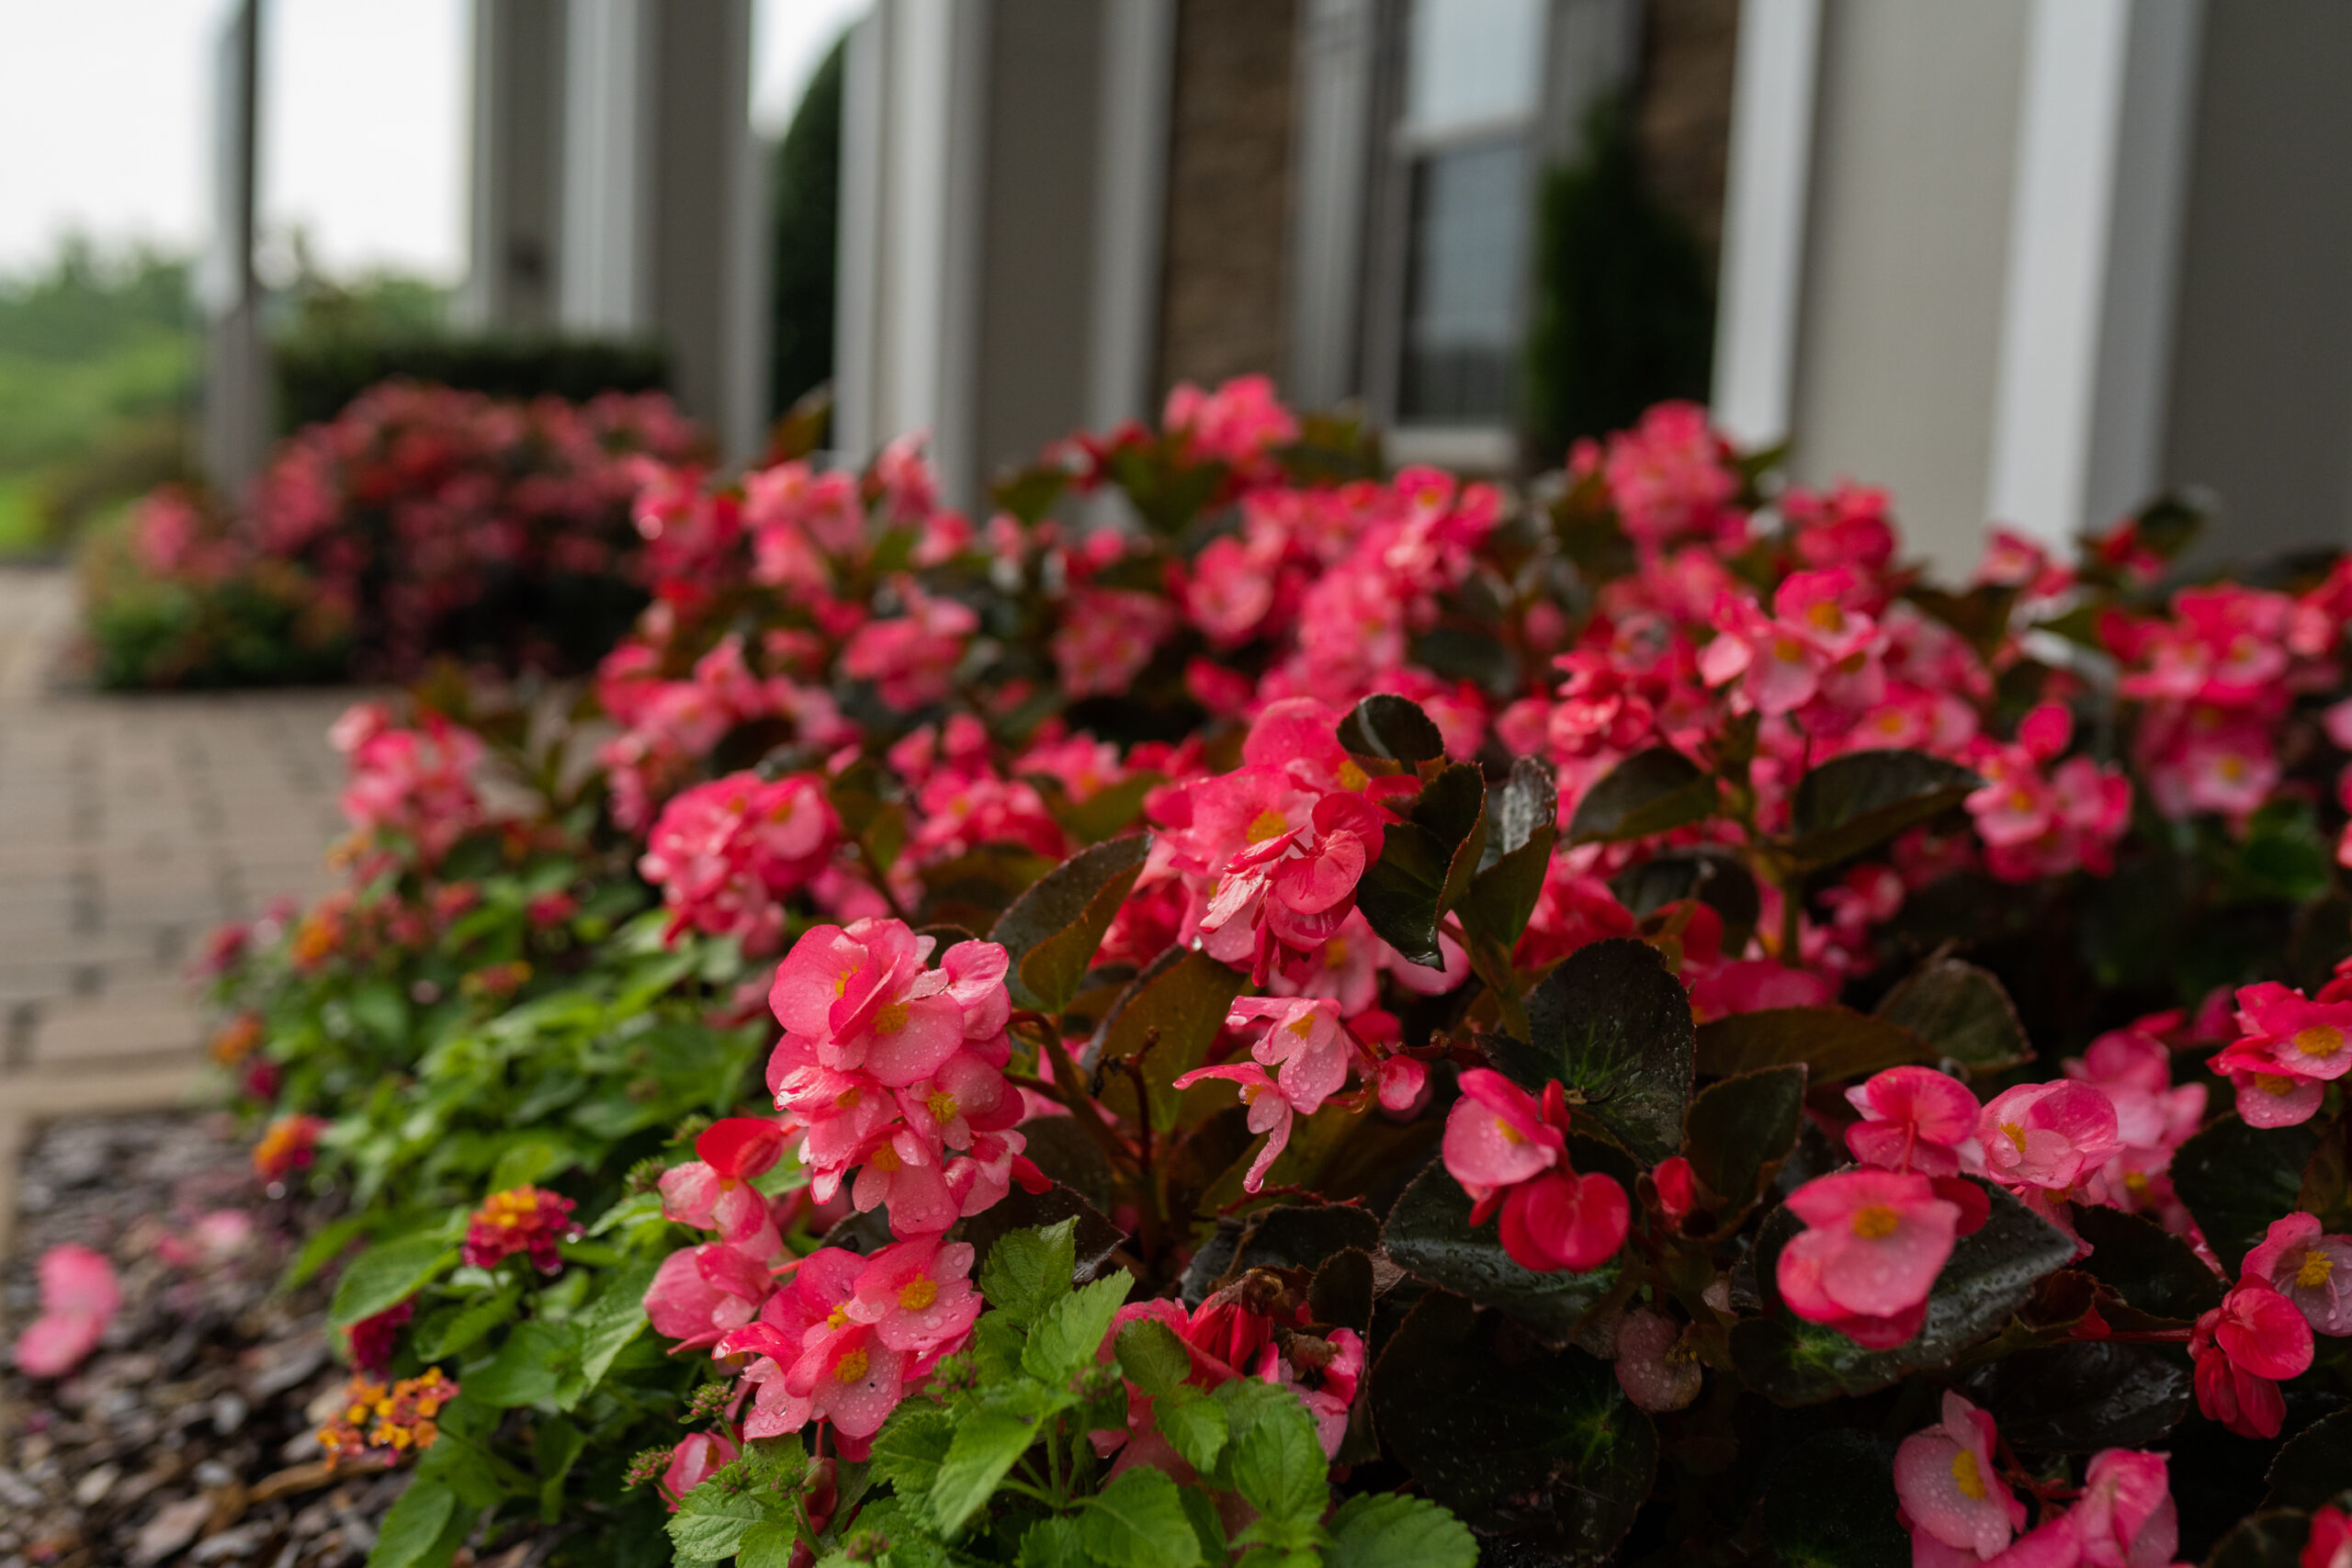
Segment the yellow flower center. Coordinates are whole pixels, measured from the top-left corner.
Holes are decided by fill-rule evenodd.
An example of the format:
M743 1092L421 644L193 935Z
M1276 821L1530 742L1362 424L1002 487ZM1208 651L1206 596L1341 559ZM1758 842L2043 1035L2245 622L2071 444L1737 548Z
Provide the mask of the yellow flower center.
M958 1110L957 1102L954 1096L943 1089L936 1089L926 1099L926 1106L933 1118L938 1122L944 1122L953 1120Z
M2126 1172L2123 1178L2123 1183L2127 1190L2136 1196L2144 1196L2151 1185L2148 1176L2143 1171L2131 1170Z
M2334 1260L2327 1255L2314 1248L2306 1252L2294 1281L2301 1288L2317 1288L2325 1284L2332 1274Z
M899 1304L905 1310L918 1312L927 1309L936 1301L938 1294L937 1283L926 1276L920 1276L901 1287L898 1296Z
M1524 1135L1506 1119L1498 1116L1494 1118L1494 1124L1497 1130L1509 1144L1515 1145L1522 1145L1527 1141Z
M884 1036L894 1035L904 1028L910 1015L909 1009L902 1002L892 1002L883 1007L876 1014L875 1028L877 1034Z
M828 1315L826 1325L829 1330L838 1330L849 1320L844 1306L836 1306Z
M837 1108L842 1110L854 1109L859 1102L863 1089L857 1087L851 1087L835 1099Z
M1804 618L1815 628L1825 631L1837 631L1844 626L1840 608L1832 601L1820 601L1807 608Z
M1254 845L1277 836L1288 830L1286 818L1271 807L1263 811L1250 824L1247 831L1249 842Z
M868 1371L869 1358L867 1351L861 1348L851 1351L841 1359L834 1373L836 1380L844 1384L855 1382L865 1378Z
M2295 1091L2298 1086L2297 1079L2283 1076L2256 1074L2255 1078L2256 1087L2261 1090L2275 1097L2283 1097Z
M893 1146L886 1143L875 1151L867 1162L876 1168L887 1173L898 1171L901 1167L901 1162Z
M1306 1012L1294 1019L1284 1026L1287 1031L1301 1040L1306 1039L1312 1030L1316 1015L1312 1012Z
M2019 1156L2023 1156L2026 1153L2027 1133L2019 1122L2005 1122L2000 1125L2000 1130L2011 1142Z
M1324 954L1326 968L1336 969L1343 967L1348 960L1349 945L1345 939L1335 937L1327 942Z
M1958 1451L1951 1461L1951 1470L1955 1484L1963 1495L1972 1500L1980 1501L1985 1498L1987 1492L1980 1468L1973 1452L1964 1449Z
M1894 1234L1899 1226L1900 1217L1893 1207L1883 1204L1869 1204L1857 1210L1850 1220L1852 1233L1866 1239L1880 1239Z
M2345 1037L2341 1029L2329 1025L2314 1025L2298 1032L2291 1039L2298 1053L2310 1056L2324 1056L2333 1055L2344 1048Z
M842 970L838 974L834 982L833 989L837 998L844 995L849 982L854 976L855 970L852 968Z
M1336 781L1342 791L1360 792L1368 782L1368 775L1351 760L1344 760L1336 773Z
M1804 645L1793 637L1782 636L1775 638L1772 647L1773 657L1781 662L1799 662L1804 654Z

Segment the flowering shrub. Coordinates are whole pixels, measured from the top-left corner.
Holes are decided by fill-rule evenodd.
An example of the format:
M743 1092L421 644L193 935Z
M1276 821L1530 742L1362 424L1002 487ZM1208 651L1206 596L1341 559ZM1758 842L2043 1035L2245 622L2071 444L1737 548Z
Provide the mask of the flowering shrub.
M138 504L119 547L94 561L91 621L103 681L117 685L215 684L335 678L414 679L435 655L485 660L500 669L582 670L607 648L644 601L629 512L644 463L686 462L700 440L660 394L607 394L578 406L548 397L526 402L394 380L366 392L332 421L306 427L284 443L235 515L221 517L179 490L160 491Z
M340 1269L333 1314L370 1390L447 1379L378 1561L435 1564L537 1517L584 1527L558 1549L582 1562L1467 1564L1473 1561L2098 1563L2334 1561L2352 1480L2346 1073L2352 1061L2352 898L2342 884L2352 565L2309 563L2255 586L2167 582L2188 520L2162 505L2087 543L2075 565L1998 533L1975 581L1942 588L1905 564L1883 494L1779 486L1685 407L1662 408L1523 497L1423 468L1382 476L1355 431L1293 415L1250 381L1172 398L1165 425L1072 441L1000 485L984 524L942 509L912 443L851 475L789 460L715 491L692 470L652 476L636 501L656 597L595 675L597 722L447 683L350 720L345 887L220 945L223 1043L278 1179L348 1195L300 1267ZM1077 530L1053 509L1085 490L1124 496L1136 526Z

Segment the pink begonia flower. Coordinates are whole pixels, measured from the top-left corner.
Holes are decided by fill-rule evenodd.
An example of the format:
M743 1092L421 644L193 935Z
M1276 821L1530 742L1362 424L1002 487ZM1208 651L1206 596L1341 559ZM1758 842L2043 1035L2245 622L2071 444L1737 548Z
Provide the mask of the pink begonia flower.
M2110 1032L2094 1040L2083 1057L2066 1059L2061 1066L2068 1077L2092 1084L2107 1094L2117 1111L2120 1146L2095 1179L2092 1193L2116 1207L2151 1214L2170 1228L2185 1234L2192 1222L2173 1190L2167 1172L2174 1152L2201 1123L2208 1099L2205 1085L2171 1085L2171 1052L2161 1041L2138 1026Z
M1374 1069L1373 1080L1378 1100L1385 1111L1408 1115L1426 1101L1430 1089L1427 1069L1421 1062L1403 1055L1390 1055L1381 1059Z
M1651 548L1684 535L1713 531L1739 486L1722 439L1710 428L1705 409L1690 402L1665 402L1648 409L1633 430L1611 434L1600 466L1628 536Z
M1172 1087L1180 1091L1208 1078L1228 1080L1240 1084L1240 1100L1248 1108L1247 1125L1251 1134L1271 1134L1245 1174L1244 1190L1251 1194L1260 1190L1266 1172L1286 1145L1292 1130L1293 1105L1272 1077L1253 1062L1200 1068L1184 1074L1173 1080Z
M876 1138L851 1159L859 1168L850 1188L854 1206L860 1213L887 1207L892 1234L900 1236L932 1235L948 1230L960 1215L960 1206L948 1185L943 1155L912 1128L904 1126Z
M2327 1088L2323 1080L2239 1070L2227 1073L2235 1093L2235 1110L2249 1126L2264 1129L2300 1124L2310 1120L2320 1109Z
M1176 612L1161 595L1128 590L1089 588L1072 593L1049 647L1063 690L1070 697L1126 692L1175 624Z
M764 1200L751 1183L773 1167L783 1154L787 1134L774 1121L754 1117L730 1117L715 1122L696 1137L698 1159L666 1170L658 1182L665 1218L719 1233L722 1240L756 1258L773 1257L780 1245Z
M1251 1046L1251 1055L1262 1066L1276 1069L1276 1082L1296 1113L1310 1116L1344 1086L1351 1057L1351 1040L1340 1022L1338 1003L1328 999L1253 997L1235 1000L1224 1022L1228 1029L1246 1030L1261 1022L1267 1027Z
M865 1069L885 1087L917 1083L940 1068L964 1042L965 1008L946 993L951 979L944 971L924 968L933 943L896 919L864 919L849 927L818 926L806 932L779 966L770 994L771 1008L786 1032L777 1055L811 1055L818 1065L838 1070Z
M843 1309L852 1319L875 1325L877 1340L888 1349L907 1352L927 1352L964 1338L983 1304L969 1280L976 1250L967 1243L944 1244L935 1236L892 1243L870 1255L856 1280L854 1294Z
M2301 1311L2315 1333L2335 1337L2352 1336L2352 1236L2322 1235L2322 1224L2315 1215L2297 1211L2269 1224L2265 1240L2245 1255L2241 1275L2267 1282Z
M2237 991L2237 1022L2242 1035L2213 1060L2216 1071L2247 1071L2327 1081L2352 1072L2352 1000L2312 1000L2286 986L2265 982Z
M1169 393L1163 407L1162 423L1169 431L1183 434L1190 454L1197 459L1241 466L1269 448L1296 441L1300 428L1295 416L1278 401L1271 378L1261 374L1233 378L1208 392L1191 381L1179 382Z
M1994 1455L1996 1429L1993 1418L1957 1392L1947 1390L1942 1396L1941 1422L1905 1438L1896 1450L1893 1472L1903 1520L1917 1542L1922 1535L1978 1561L1995 1558L2027 1524L2027 1509L2000 1477Z
M2312 1514L2310 1533L2298 1561L2298 1568L2352 1568L2352 1512L2326 1504Z
M680 1499L701 1484L709 1475L739 1457L735 1444L722 1433L694 1433L680 1441L673 1450L660 1483L671 1512L675 1512Z
M1976 1132L1987 1176L2006 1185L2065 1193L2099 1168L2120 1147L2116 1110L2104 1092L2091 1085L2070 1081L2020 1085L2005 1091L1984 1106Z
M1683 1409L1695 1401L1704 1379L1695 1353L1681 1347L1682 1326L1657 1313L1636 1309L1624 1314L1615 1339L1615 1375L1621 1387L1636 1406L1655 1414Z
M1952 1248L1962 1214L1959 1205L1939 1196L1927 1176L1864 1168L1819 1177L1792 1194L1786 1206L1809 1227L1788 1243L1778 1260L1776 1281L1786 1305L1799 1317L1832 1327L1868 1348L1888 1348L1914 1338L1924 1323L1927 1300Z
M663 1260L643 1300L649 1321L657 1331L688 1348L712 1343L726 1333L753 1320L775 1287L764 1262L721 1242L682 1248Z
M945 697L952 687L955 668L962 658L966 640L979 628L977 614L955 599L925 593L910 578L899 577L893 583L906 612L900 617L867 622L851 637L841 656L841 670L852 679L874 682L884 702L899 710L917 709Z
M781 900L812 881L829 863L841 828L820 779L805 773L770 782L749 771L695 786L672 798L657 820L638 869L661 890L672 915L668 934L673 941L688 928L713 935L737 935L746 952L769 952L785 923Z
M2203 1314L2195 1326L2189 1347L2195 1364L2195 1390L2200 1411L2238 1435L2267 1439L2277 1436L2284 1420L2284 1403L2277 1382L2300 1375L2313 1360L2314 1343L2311 1325L2295 1305L2267 1282L2248 1276L2228 1293L2222 1306Z
M1983 1165L1975 1136L1982 1109L1974 1095L1956 1079L1927 1066L1903 1066L1880 1071L1863 1084L1846 1089L1846 1098L1864 1118L1846 1130L1846 1143L1857 1162L1887 1169L1914 1171L1932 1177L1958 1175L1964 1169L1982 1171Z
M18 1369L30 1377L53 1378L66 1374L95 1348L120 1304L120 1292L111 1264L105 1256L78 1244L65 1243L48 1247L38 1263L41 1313L19 1334L13 1350Z
M1630 1226L1630 1203L1623 1186L1604 1173L1577 1174L1568 1163L1566 1146L1566 1104L1559 1083L1548 1084L1541 1103L1498 1072L1476 1067L1460 1073L1462 1097L1450 1111L1441 1151L1447 1170L1473 1200L1472 1224L1481 1224L1499 1208L1499 1236L1506 1252L1523 1267L1539 1271L1591 1269L1611 1258L1623 1245Z
M1262 985L1278 962L1304 957L1336 934L1354 908L1357 886L1364 872L1380 858L1385 834L1378 811L1360 795L1335 792L1316 802L1306 828L1280 831L1235 855L1222 869L1217 889L1199 924L1204 950L1224 964L1250 963L1252 982Z
M2169 1492L2167 1461L2163 1454L2111 1448L2096 1454L2087 1464L2081 1497L2068 1517L2074 1521L2086 1568L2169 1568L2178 1545L2177 1508Z
M1652 1181L1661 1211L1669 1220L1679 1223L1696 1205L1697 1185L1693 1168L1685 1156L1677 1154L1660 1162L1652 1171Z

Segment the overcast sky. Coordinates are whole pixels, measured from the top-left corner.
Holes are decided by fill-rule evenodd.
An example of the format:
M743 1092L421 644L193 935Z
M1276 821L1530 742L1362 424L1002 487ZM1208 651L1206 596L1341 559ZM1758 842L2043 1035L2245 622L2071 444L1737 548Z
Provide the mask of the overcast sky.
M390 267L453 281L462 274L470 0L266 0L263 182L264 226L280 233L299 222L329 271ZM18 273L49 255L62 232L77 229L107 243L146 239L189 250L201 243L209 208L213 62L229 0L0 0L0 274ZM817 60L867 0L755 0L754 120L773 135L784 127Z

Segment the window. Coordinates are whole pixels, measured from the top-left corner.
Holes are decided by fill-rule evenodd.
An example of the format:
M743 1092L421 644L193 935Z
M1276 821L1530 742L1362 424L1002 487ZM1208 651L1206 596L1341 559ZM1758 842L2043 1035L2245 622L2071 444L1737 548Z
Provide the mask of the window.
M1449 426L1498 426L1512 419L1523 321L1532 135L1541 96L1545 0L1412 0L1406 31L1402 113L1396 135L1407 188L1403 314L1396 374L1396 416L1401 423Z

